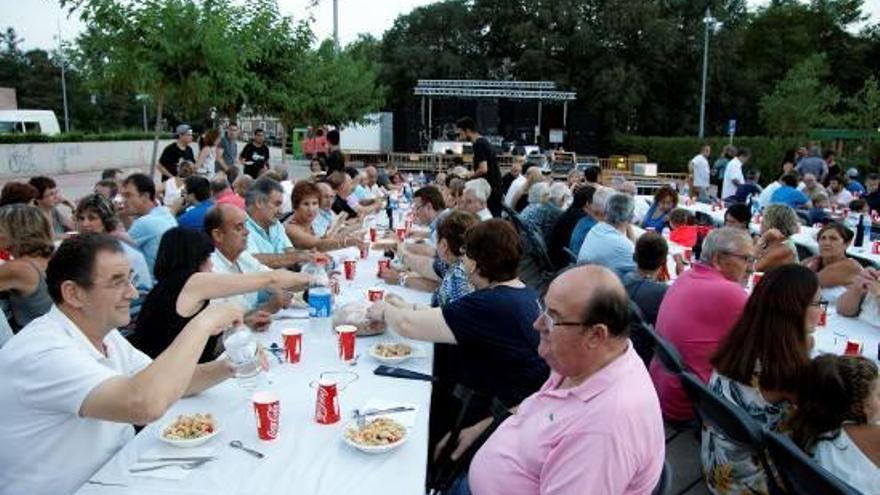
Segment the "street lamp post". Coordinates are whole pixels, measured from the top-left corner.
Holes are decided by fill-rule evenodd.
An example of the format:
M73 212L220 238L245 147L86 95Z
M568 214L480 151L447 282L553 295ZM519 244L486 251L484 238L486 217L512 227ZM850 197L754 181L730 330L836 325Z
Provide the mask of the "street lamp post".
M708 55L708 50L710 30L717 32L721 27L723 23L717 21L711 14L710 8L707 6L703 20L704 26L704 41L703 54L702 77L702 85L700 109L699 128L698 138L703 139L704 135L705 117L705 107L707 87Z

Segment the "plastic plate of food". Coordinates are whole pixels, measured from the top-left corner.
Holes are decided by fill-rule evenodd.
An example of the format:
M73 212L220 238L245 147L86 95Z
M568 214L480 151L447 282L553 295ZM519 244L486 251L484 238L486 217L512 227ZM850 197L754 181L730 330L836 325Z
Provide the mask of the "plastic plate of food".
M384 416L372 419L367 419L363 427L358 427L357 422L353 420L346 424L343 431L343 439L349 445L363 452L371 454L379 454L391 451L405 443L408 437L407 429L399 422Z
M206 414L197 413L192 415L180 415L173 421L164 425L159 432L159 436L162 441L174 446L184 448L190 448L202 445L215 436L218 432L216 422L210 413Z
M398 364L407 360L413 356L414 351L413 347L408 344L402 343L387 342L375 344L369 348L369 354L375 359L386 364Z

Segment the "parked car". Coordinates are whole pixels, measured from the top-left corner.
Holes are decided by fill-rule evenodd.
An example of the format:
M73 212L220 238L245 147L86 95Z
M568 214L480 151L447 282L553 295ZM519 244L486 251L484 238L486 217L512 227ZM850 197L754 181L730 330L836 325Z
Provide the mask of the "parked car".
M0 110L0 134L36 134L55 135L60 133L60 127L57 119L53 111L49 110Z

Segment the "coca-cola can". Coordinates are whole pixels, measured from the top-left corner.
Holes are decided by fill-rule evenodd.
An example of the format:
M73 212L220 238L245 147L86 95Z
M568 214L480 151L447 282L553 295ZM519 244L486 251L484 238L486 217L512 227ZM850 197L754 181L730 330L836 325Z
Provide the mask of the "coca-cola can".
M260 440L267 441L272 441L276 439L278 435L280 411L280 401L277 395L271 392L256 392L252 397L256 418L257 434Z
M751 278L752 286L753 288L757 286L763 276L763 272L756 272L752 274L752 280Z
M335 381L324 379L318 381L315 415L316 422L320 424L334 424L340 420L340 410L337 385Z
M863 345L861 341L855 340L848 340L844 352L845 355L856 356L862 356Z
M350 325L341 325L336 327L336 329L338 336L338 357L344 362L349 362L353 360L355 356L355 346L357 327Z
M360 247L359 249L360 253L360 258L363 260L367 259L369 255L369 249L370 251L371 244L367 242L364 242Z
M386 258L387 259L382 259L378 261L378 265L377 276L381 278L382 271L390 269L390 260Z
M371 302L381 301L384 296L384 292L382 288L373 288L368 289L368 300Z
M286 328L281 331L284 342L284 346L286 361L293 364L299 362L301 358L302 348L302 331L294 328Z
M369 229L369 234L370 242L376 242L377 238L377 230L376 228L371 226Z
M405 228L398 227L396 230L396 234L399 241L403 242L405 240L407 229Z
M356 271L357 261L348 259L350 260L344 260L344 275L347 280L354 280Z

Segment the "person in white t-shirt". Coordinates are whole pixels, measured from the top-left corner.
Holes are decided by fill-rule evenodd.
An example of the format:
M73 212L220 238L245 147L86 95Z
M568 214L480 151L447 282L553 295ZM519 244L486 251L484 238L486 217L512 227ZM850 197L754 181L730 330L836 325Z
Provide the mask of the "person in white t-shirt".
M727 198L735 194L738 187L745 182L743 171L743 167L750 159L750 152L746 149L740 149L736 157L729 161L725 169L724 173L720 198Z
M798 408L792 422L794 439L819 465L863 494L880 494L880 455L876 447L880 442L880 377L877 364L866 357L824 354L815 358L803 372L800 382L804 385L798 395Z
M710 167L708 159L711 154L711 146L707 144L701 148L700 153L695 156L689 163L689 172L691 176L691 197L696 198L703 199L707 198L708 193L708 189L710 185Z
M848 208L850 203L853 199L853 196L851 192L844 188L841 180L839 176L834 176L829 179L828 193L830 202L840 208Z
M105 234L79 234L63 242L47 266L47 286L55 304L47 314L32 321L0 350L0 430L0 494L66 494L74 492L134 436L133 424L143 425L158 420L181 396L198 393L232 376L234 370L226 360L197 365L208 338L243 320L240 308L233 304L210 305L190 321L167 350L154 361L135 348L115 329L129 324L129 304L138 294L131 281L131 269L118 240Z

